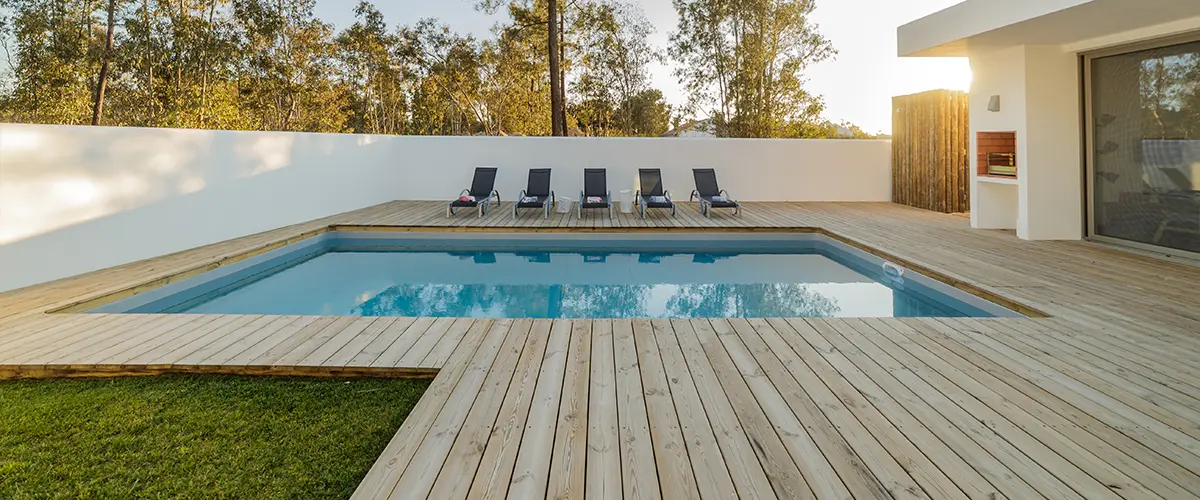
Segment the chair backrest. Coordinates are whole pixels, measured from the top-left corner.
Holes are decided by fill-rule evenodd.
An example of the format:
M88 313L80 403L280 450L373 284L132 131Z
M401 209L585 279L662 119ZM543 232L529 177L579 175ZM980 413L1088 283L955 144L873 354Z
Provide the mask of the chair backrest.
M662 185L661 170L656 168L651 169L639 169L640 192L644 196L664 196L664 190Z
M607 196L606 169L600 168L589 168L584 170L584 196Z
M477 167L474 172L474 176L470 190L470 194L478 199L486 198L493 192L495 180L498 168L494 167Z
M550 193L550 189L551 169L547 168L529 169L528 182L526 192L526 196L531 196L548 197Z
M718 195L720 191L716 178L715 170L710 168L698 168L693 170L697 193L701 196L709 197Z

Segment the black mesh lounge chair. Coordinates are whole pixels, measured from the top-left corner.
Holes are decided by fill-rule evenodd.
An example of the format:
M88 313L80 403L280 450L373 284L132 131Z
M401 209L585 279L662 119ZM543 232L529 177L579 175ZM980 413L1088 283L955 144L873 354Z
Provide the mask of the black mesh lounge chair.
M498 191L494 190L494 184L497 172L497 167L476 167L471 189L464 189L459 196L468 195L474 198L471 202L458 199L450 202L447 207L447 217L453 216L455 208L477 208L479 217L483 217L487 212L493 197L499 204L500 198Z
M543 208L544 218L548 218L551 209L555 201L554 192L550 189L551 169L546 168L530 169L528 178L527 189L520 192L513 207L513 217L517 218L518 208Z
M647 208L656 208L669 209L672 217L676 215L676 205L671 199L669 191L663 189L660 169L639 169L640 190L635 195L635 200L638 204L641 218L645 218Z
M606 174L606 170L601 168L584 169L584 188L581 192L577 211L580 218L584 209L607 208L609 217L612 218L612 208L611 193L607 190ZM589 197L601 198L600 202L587 202Z
M741 208L739 203L731 198L727 192L719 188L716 178L715 170L710 168L703 169L693 169L696 188L691 194L690 200L699 200L700 210L706 217L710 217L712 208L732 208L736 216L741 216Z

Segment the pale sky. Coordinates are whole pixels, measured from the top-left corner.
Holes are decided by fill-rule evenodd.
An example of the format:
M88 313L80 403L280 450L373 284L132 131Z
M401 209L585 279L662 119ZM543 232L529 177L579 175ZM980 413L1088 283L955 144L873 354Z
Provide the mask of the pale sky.
M891 96L941 88L967 91L970 83L970 70L967 60L962 58L897 58L895 34L897 26L960 2L962 0L817 0L817 7L811 18L839 52L835 60L822 63L809 71L807 89L823 96L826 102L825 118L835 121L850 121L868 131L890 133ZM436 17L460 33L470 32L480 37L491 37L490 28L505 15L489 16L474 9L475 0L372 0L390 25L410 24L424 17ZM669 34L676 27L676 15L670 0L626 0L639 5L656 30L650 41L665 52ZM353 0L317 0L316 15L341 29L353 22ZM679 104L687 100L668 63L652 68L653 85L662 90L670 103Z

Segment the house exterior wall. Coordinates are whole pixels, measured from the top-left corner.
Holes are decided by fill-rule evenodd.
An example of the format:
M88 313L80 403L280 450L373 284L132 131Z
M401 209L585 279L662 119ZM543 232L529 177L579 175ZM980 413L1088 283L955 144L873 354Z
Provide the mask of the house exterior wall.
M1022 212L1018 217L1018 236L1025 239L1041 240L1082 239L1084 215L1081 149L1082 145L1080 94L1080 79L1077 54L1064 52L1058 46L1025 46L1025 73L1026 171L1020 182Z
M1179 34L1181 27L1192 26L1192 19L1153 26L1064 45L1022 45L996 49L977 49L970 52L972 72L970 124L972 138L971 157L975 159L978 149L974 136L981 131L1014 131L1017 139L1018 177L1015 183L990 182L973 171L971 222L974 228L1015 229L1019 237L1032 240L1053 239L1080 239L1086 235L1084 160L1083 82L1080 66L1081 53L1100 47L1111 47ZM993 112L986 110L991 95L1000 95L1001 111Z
M693 139L463 137L385 136L0 124L0 291L7 290L238 237L393 200L448 200L469 185L475 165L500 166L496 187L508 202L526 185L528 167L553 167L553 188L558 195L577 199L585 167L607 167L610 190L635 189L637 167L662 167L665 187L684 202L693 188L691 167L716 167L721 186L744 201L889 201L891 196L890 141Z
M1008 49L977 54L971 58L972 78L969 115L970 131L970 159L978 158L979 151L978 132L1014 132L1016 136L1019 175L1023 170L1026 158L1025 95L1025 52L1020 46ZM1017 229L1019 204L1016 185L980 182L978 169L971 169L971 227L986 229ZM988 112L989 98L994 95L1000 96L1000 112Z

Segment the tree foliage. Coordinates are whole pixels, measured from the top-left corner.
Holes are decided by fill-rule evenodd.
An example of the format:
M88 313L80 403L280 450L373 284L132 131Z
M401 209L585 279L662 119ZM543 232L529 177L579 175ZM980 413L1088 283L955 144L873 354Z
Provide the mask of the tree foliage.
M654 30L640 9L621 0L479 0L477 8L508 14L485 38L462 34L432 18L395 26L369 1L353 4L354 22L340 30L314 15L315 0L0 0L0 42L7 68L0 68L0 120L15 122L222 129L409 134L550 135L556 118L571 135L657 136L693 115L712 116L718 135L740 137L802 137L822 134L821 99L803 90L805 68L834 54L832 47L806 19L813 7L812 0L674 0L681 18L669 50L691 98L688 107L672 107L651 83L650 67L664 61L664 54L649 42ZM562 91L561 115L553 112L551 53L557 54ZM549 21L550 1L558 1L555 27Z
M815 6L814 0L673 0L680 17L678 30L671 35L671 54L678 64L676 73L688 90L692 107L698 111L707 111L713 116L718 135L733 137L806 137L812 135L824 106L819 96L812 95L803 88L805 70L813 64L833 57L837 52L808 19Z

